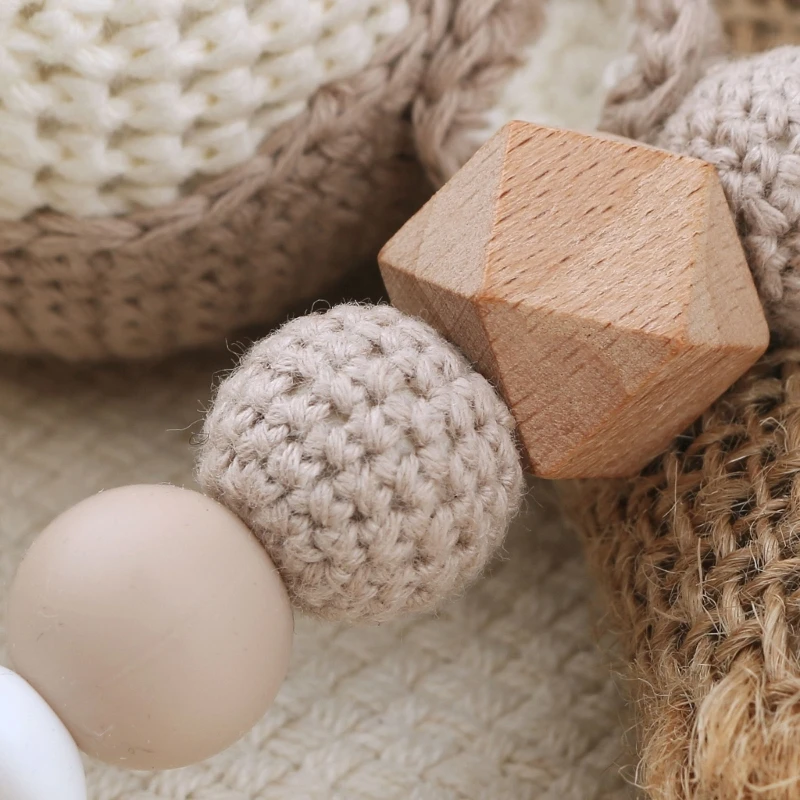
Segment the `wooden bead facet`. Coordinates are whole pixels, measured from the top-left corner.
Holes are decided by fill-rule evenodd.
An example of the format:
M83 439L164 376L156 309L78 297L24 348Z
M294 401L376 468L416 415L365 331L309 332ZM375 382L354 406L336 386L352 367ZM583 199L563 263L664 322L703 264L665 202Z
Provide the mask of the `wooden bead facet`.
M499 387L514 415L534 474L551 478L628 476L637 472L749 368L766 349L769 335L762 309L715 169L703 162L630 142L512 122L494 137L384 248L379 261L392 302L404 312L423 317L460 348Z

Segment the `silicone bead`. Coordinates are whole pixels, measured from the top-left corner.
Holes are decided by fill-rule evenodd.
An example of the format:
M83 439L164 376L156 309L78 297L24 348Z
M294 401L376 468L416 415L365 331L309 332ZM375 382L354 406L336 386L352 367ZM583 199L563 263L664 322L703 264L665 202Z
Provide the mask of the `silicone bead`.
M10 800L86 800L87 796L84 772L79 752L67 729L43 698L21 677L7 668L0 667L0 799Z
M127 487L104 492L80 503L53 521L28 551L11 586L7 619L7 632L13 666L52 705L84 753L129 769L166 769L202 761L228 747L250 730L270 706L286 673L294 629L288 596L277 571L257 539L237 517L218 503L195 492L162 485Z

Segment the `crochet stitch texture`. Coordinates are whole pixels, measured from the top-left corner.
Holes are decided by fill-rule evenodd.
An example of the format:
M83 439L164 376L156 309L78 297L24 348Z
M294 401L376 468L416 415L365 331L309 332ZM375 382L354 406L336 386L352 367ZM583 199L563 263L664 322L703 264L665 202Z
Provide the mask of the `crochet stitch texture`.
M303 111L268 134L252 157L217 176L194 176L174 202L110 217L83 217L42 208L18 220L0 219L0 350L29 355L49 353L68 360L150 357L222 339L231 332L253 324L271 324L305 301L316 299L348 273L373 260L380 247L429 196L431 189L423 171L442 179L456 169L476 148L475 136L503 80L538 29L544 0L406 0L411 17L402 31L379 42L369 63L354 75L329 82L314 92ZM81 2L87 10L108 0L49 0L54 8ZM123 2L130 12L161 7L156 0ZM283 0L246 6L292 9L306 4ZM366 7L365 0L341 1L342 7ZM58 86L63 74L57 69L48 75ZM24 6L31 11L44 7L42 2Z
M707 161L716 167L733 213L772 329L784 342L800 343L800 214L800 47L784 47L749 58L718 66L697 84L667 123L657 142L660 146Z
M204 490L236 512L260 538L283 577L294 603L305 611L329 619L384 621L402 612L432 609L476 577L499 545L522 496L522 470L514 444L512 417L486 380L471 369L465 358L427 325L386 306L343 305L325 313L297 318L254 346L237 369L220 387L204 428L205 441L199 457L198 480Z
M787 46L736 61L725 56L719 19L710 0L638 0L639 23L626 73L610 92L601 123L602 129L705 160L716 166L738 227L772 332L785 344L800 343L800 282L795 271L800 265L800 149L797 120L800 113L800 48ZM777 3L770 3L763 8L767 18L778 18ZM783 8L787 26L793 21L797 12Z
M323 85L355 74L370 62L378 43L401 32L410 19L406 0L93 0L13 0L0 8L0 217L17 219L43 206L77 216L113 215L142 207L155 208L177 200L186 182L197 176L216 176L251 159L264 138L282 123L303 113L312 94Z

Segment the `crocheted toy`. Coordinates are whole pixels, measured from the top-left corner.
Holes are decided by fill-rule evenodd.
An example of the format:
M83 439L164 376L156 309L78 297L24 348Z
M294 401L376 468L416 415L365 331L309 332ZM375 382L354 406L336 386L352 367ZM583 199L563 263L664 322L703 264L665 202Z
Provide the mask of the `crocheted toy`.
M521 499L522 473L513 439L513 419L488 382L471 368L462 355L426 325L388 306L343 306L324 313L297 318L255 346L221 387L205 424L205 439L198 461L198 480L206 492L228 506L251 527L271 555L296 606L322 618L380 622L409 611L432 610L479 574L501 542Z
M126 487L88 499L52 522L27 554L11 589L6 630L15 667L1 693L0 740L17 730L0 760L0 795L11 798L86 797L75 743L91 755L131 768L169 768L208 756L241 737L269 705L287 668L292 629L291 605L327 619L374 622L435 607L478 575L499 546L522 492L522 466L513 435L517 428L530 471L549 477L632 477L570 485L592 558L612 588L611 600L642 687L637 702L643 725L642 782L655 798L789 798L796 794L800 759L796 505L798 472L795 351L771 353L726 396L717 398L765 352L770 332L792 342L800 328L793 304L798 182L794 49L735 63L721 56L718 23L707 0L641 0L638 41L605 113L604 127L643 144L512 123L491 140L387 245L380 259L395 307L346 305L291 321L254 347L221 385L205 424L197 471L205 496L171 487ZM281 162L256 155L256 169L226 197L187 177L175 206L220 218L235 205L238 223L205 236L176 211L159 258L179 256L194 247L260 245L262 195ZM16 226L52 225L35 244L46 252L64 238L64 216L39 211ZM92 200L146 203L148 196L118 177ZM96 237L153 216L137 210L132 217L91 221ZM91 253L62 265L102 287ZM161 247L161 229L138 240L143 253ZM100 264L125 264L106 240ZM281 127L280 146L290 152L297 142ZM119 5L133 17L149 5ZM30 769L29 751L48 769ZM39 10L19 7L26 20Z
M431 193L424 171L439 180L452 174L478 146L475 136L506 74L538 29L542 0L7 0L0 5L0 351L27 354L53 354L70 360L152 356L222 338L245 325L276 322L289 309L317 297L349 271L373 259L382 244Z

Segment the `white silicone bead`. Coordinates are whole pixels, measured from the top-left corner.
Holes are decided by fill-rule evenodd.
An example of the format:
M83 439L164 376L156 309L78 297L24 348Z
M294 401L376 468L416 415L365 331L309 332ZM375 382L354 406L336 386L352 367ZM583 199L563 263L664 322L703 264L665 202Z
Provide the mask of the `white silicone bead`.
M10 800L86 800L87 794L84 772L78 749L68 731L50 707L24 679L8 669L0 667L0 799Z

